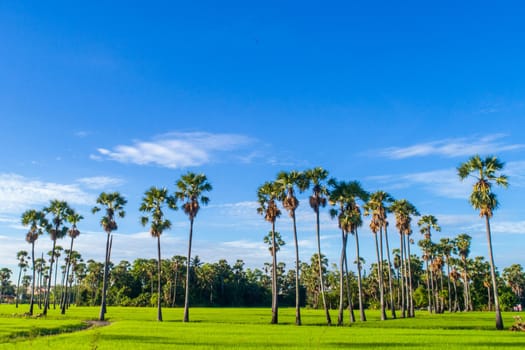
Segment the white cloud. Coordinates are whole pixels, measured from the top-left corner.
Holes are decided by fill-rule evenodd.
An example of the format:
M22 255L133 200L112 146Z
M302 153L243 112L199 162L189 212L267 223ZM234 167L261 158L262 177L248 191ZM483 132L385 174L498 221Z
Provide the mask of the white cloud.
M124 180L120 178L116 178L104 176L97 176L95 177L88 177L77 179L77 183L78 182L82 184L91 189L102 189L110 187L116 187L122 185L124 182Z
M366 179L382 184L385 189L399 189L411 187L415 185L419 185L423 187L428 191L442 197L458 199L463 199L468 198L471 186L468 180L463 182L461 182L458 178L456 169L447 169L443 170L439 170L400 175L388 175L369 177Z
M176 168L198 166L212 162L217 160L217 156L222 153L235 150L254 142L254 140L246 136L234 134L215 134L203 132L192 132L184 133L174 132L158 136L153 141L136 141L131 145L119 145L110 150L103 148L98 148L98 155L91 155L91 159L108 159L124 163L131 163L141 165L156 165L168 168Z
M50 200L55 199L63 200L73 204L85 205L94 202L94 198L89 194L82 190L78 185L72 184L61 184L31 179L15 174L0 174L0 212L5 213L19 213L35 205L43 205L48 204Z
M524 148L525 144L509 144L499 141L506 136L502 134L495 134L481 137L476 136L467 138L455 138L440 140L412 145L407 147L391 147L374 152L380 156L392 159L402 159L414 157L421 157L425 156L438 155L451 158L462 156L470 156L474 154L493 154L498 152L515 150Z

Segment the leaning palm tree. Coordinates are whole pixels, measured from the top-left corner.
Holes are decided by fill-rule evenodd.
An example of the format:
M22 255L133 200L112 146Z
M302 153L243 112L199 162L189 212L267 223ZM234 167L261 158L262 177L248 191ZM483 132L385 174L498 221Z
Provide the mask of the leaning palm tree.
M22 273L22 271L26 272L28 265L28 261L27 263L28 252L24 250L22 250L17 252L17 256L18 262L19 272L16 291L16 308L18 308L19 300L20 284Z
M424 235L424 243L422 243L423 252L425 256L427 284L427 290L429 294L428 300L429 304L429 312L438 312L437 307L437 295L434 304L431 300L435 297L433 283L434 279L432 269L429 269L429 260L432 265L432 258L431 249L432 243L431 239L432 229L438 232L441 232L441 227L438 225L436 216L430 215L424 215L418 220L418 225L420 228L420 233Z
M68 234L71 239L70 244L70 248L68 252L68 256L67 258L64 279L66 282L64 285L64 291L62 295L61 306L61 314L65 314L66 308L66 297L68 294L68 284L67 284L71 262L71 254L73 251L73 244L74 240L80 235L80 231L78 230L77 225L83 218L83 216L79 214L72 210L67 218L68 222L73 226L68 230Z
M312 194L309 199L310 205L314 211L316 216L316 232L318 255L322 257L320 242L320 208L325 207L327 202L326 196L328 195L328 190L324 183L324 182L328 176L328 171L320 167L310 169L305 171L305 176L307 183L312 185ZM324 288L324 280L322 267L319 265L319 275L320 289L327 322L328 325L331 325L331 320L326 299ZM319 264L321 263L319 259Z
M339 226L342 232L342 247L340 261L340 295L338 321L338 325L343 325L344 279L345 274L344 265L347 259L346 248L347 244L348 232L352 232L354 222L356 221L356 215L359 213L355 211L356 205L356 199L367 200L369 195L362 187L360 183L356 181L347 182L330 179L329 184L332 188L330 192L329 201L331 205L337 205L338 209L334 208L330 210L330 214L333 218L337 216ZM351 322L355 321L351 306ZM351 295L348 301L351 305Z
M44 212L32 209L26 211L22 214L21 221L23 226L30 226L29 230L26 235L26 241L31 244L32 277L31 284L31 295L29 311L29 315L33 315L34 302L36 277L36 272L37 268L35 258L35 253L34 251L35 243L38 238L43 232L43 231L48 230L49 224L46 218Z
M182 206L184 213L188 216L190 223L188 246L186 282L185 291L185 301L183 322L189 322L189 293L190 271L191 251L194 220L200 208L200 204L207 205L209 201L208 197L203 195L203 193L211 191L212 187L204 174L197 174L190 172L188 172L179 179L176 184L178 191L175 192L175 197L185 203Z
M107 236L106 239L106 245L103 276L101 308L99 318L100 322L104 320L106 309L106 295L107 291L111 246L110 242L113 231L117 230L118 226L115 220L116 216L123 218L125 217L125 212L124 207L128 201L118 192L108 193L102 192L95 202L99 205L92 208L92 213L94 214L105 208L105 214L101 219L100 223Z
M412 291L412 279L411 274L409 244L410 244L409 237L412 232L411 225L411 215L419 216L419 213L415 207L415 206L405 199L393 201L390 210L395 214L396 222L396 228L398 229L400 236L400 244L401 266L402 275L401 278L402 302L402 316L406 318L406 312L408 308L408 317L414 317Z
M496 327L499 331L503 329L503 324L498 297L497 284L493 254L490 220L495 209L497 209L499 203L496 196L492 191L492 185L495 184L506 188L508 185L508 178L500 173L504 166L504 163L494 156L489 156L483 159L478 155L475 155L457 168L458 174L461 180L472 177L476 180L470 198L470 202L474 209L479 210L481 217L485 217L486 235L487 235L489 259L490 265L496 317Z
M259 207L258 205L257 212L261 215L263 215L265 220L271 223L271 240L270 244L272 259L272 315L271 324L278 324L278 301L277 268L277 241L275 227L275 221L281 214L276 202L278 199L281 192L280 191L279 185L274 182L267 182L258 188L257 194Z
M50 295L53 266L55 258L54 254L56 247L56 240L59 238L63 238L67 233L68 229L65 225L67 221L67 218L71 211L71 209L67 203L68 202L57 200L52 200L49 206L44 208L44 212L51 215L51 225L48 231L53 242L52 248L52 252L49 269L49 274L47 284L46 294L44 306L43 315L46 315L49 307L49 295Z
M296 210L299 206L299 202L295 195L295 190L298 189L301 193L307 188L307 182L302 172L295 171L283 172L278 173L276 182L282 186L281 189L282 192L280 196L284 208L288 211L289 215L292 219L295 250L295 257L296 263L295 272L296 306L296 325L301 325L300 304L300 265L297 233L296 218Z
M145 192L139 211L147 213L151 216L141 216L141 224L144 226L151 220L150 232L153 238L157 238L157 251L158 255L157 266L157 275L158 279L157 284L157 320L162 322L161 297L161 266L162 262L161 257L161 250L160 237L164 231L171 228L171 224L170 220L166 219L162 208L165 204L170 208L176 210L176 199L172 196L168 195L168 190L165 188L152 187Z

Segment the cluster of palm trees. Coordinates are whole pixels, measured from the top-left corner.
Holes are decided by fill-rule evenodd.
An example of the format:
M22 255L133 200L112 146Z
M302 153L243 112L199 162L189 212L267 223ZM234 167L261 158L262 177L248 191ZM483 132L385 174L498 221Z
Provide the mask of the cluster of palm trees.
M394 200L388 193L381 191L370 193L364 190L358 181L340 181L334 178L328 179L328 171L319 167L302 171L280 172L274 180L266 182L257 189L258 205L257 211L272 225L269 239L272 258L272 323L278 323L277 249L276 234L276 220L282 215L278 205L279 201L291 217L295 245L296 307L296 324L301 325L299 298L299 267L300 263L297 236L296 213L299 203L295 193L311 189L309 203L315 214L316 221L315 230L316 235L320 292L327 324L332 324L325 295L320 236L320 210L329 203L332 207L330 211L331 218L337 219L342 239L339 273L340 281L338 325L342 325L345 300L346 295L351 322L355 322L348 279L347 242L350 233L355 239L360 321L366 321L361 280L362 258L359 251L359 240L358 229L363 223L361 207L365 216L370 216L370 228L374 236L377 264L376 263L380 298L381 320L387 319L386 310L388 304L392 318L396 318L392 277L392 262L390 254L387 213L394 213L397 230L399 234L399 266L401 277L400 289L401 305L400 309L401 317L415 317L414 294L411 266L412 218L421 215L414 205L405 199ZM495 157L490 156L485 158L475 155L457 168L459 178L463 180L472 176L475 180L470 198L471 205L485 218L489 253L489 259L496 316L496 329L503 329L498 297L491 239L490 222L493 212L498 206L498 201L492 189L493 184L507 187L507 176L500 174L504 164ZM427 273L431 274L432 270L427 264L439 265L439 260L434 261L430 252L432 230L440 231L435 217L431 215L423 215L418 222L421 232L425 238L421 244L427 266ZM434 297L434 276L429 275L426 279L430 312L438 310L439 297ZM451 253L450 249L443 254L448 259ZM388 290L387 297L384 290Z
M201 204L206 205L210 200L203 193L211 191L212 187L205 175L188 172L180 177L176 183L177 191L170 195L166 188L152 187L145 192L139 210L145 214L141 219L143 227L150 223L150 234L157 239L158 263L158 312L157 319L162 322L161 299L161 250L160 237L164 231L170 229L171 223L166 217L163 209L163 205L173 210L178 210L177 201L182 202L181 206L190 221L190 225L187 262L191 260L191 248L194 220L199 210ZM29 230L26 236L26 241L31 244L32 279L30 304L28 313L33 316L34 308L36 272L35 243L44 232L48 233L53 242L53 246L47 278L47 285L44 292L44 304L43 315L47 314L49 307L53 266L56 256L57 248L56 241L68 235L71 239L70 247L65 268L65 278L67 282L71 265L74 239L81 235L77 225L84 218L64 201L52 200L48 206L39 211L32 209L23 213L21 221L24 226L29 226ZM125 207L127 200L118 192L107 193L103 191L96 200L96 204L92 210L93 214L103 210L100 224L106 235L106 244L103 275L101 307L99 317L102 322L105 318L109 271L113 238L112 233L118 229L116 219L125 217ZM184 322L189 322L189 270L187 276L185 297ZM66 312L67 283L65 283L61 299L61 314ZM20 253L21 266L25 266L27 253ZM55 270L55 286L57 274Z
M355 322L349 276L347 249L349 234L355 238L359 311L361 321L366 321L361 274L363 260L360 255L358 230L363 224L363 216L370 216L370 228L374 237L381 320L387 319L386 309L390 309L391 318L396 318L396 305L394 298L392 270L397 261L391 262L387 213L394 213L399 242L397 267L400 274L400 307L401 317L414 317L414 292L411 267L412 218L420 215L415 206L405 199L394 200L388 193L381 191L370 193L364 190L358 181L341 181L329 177L328 171L319 167L302 171L280 172L273 181L268 181L257 189L258 206L257 210L272 226L267 238L272 258L271 270L272 278L272 323L278 323L278 273L277 252L280 245L284 244L276 230L276 221L282 214L279 204L287 211L291 219L295 249L296 324L301 325L300 300L300 266L296 211L299 205L298 194L310 189L309 204L315 215L315 234L317 245L317 269L320 295L328 326L332 323L325 294L325 280L323 272L323 257L321 249L320 212L329 203L331 217L336 220L341 231L341 255L339 261L339 309L337 325L342 325L344 321L344 305L348 304L350 321ZM161 297L161 245L160 238L163 232L171 228L171 221L167 219L165 209L177 210L180 206L190 220L187 261L191 261L191 252L194 222L201 205L206 205L210 201L206 195L212 188L205 175L187 172L176 183L177 190L171 195L166 188L152 187L145 192L140 206L142 226L149 225L149 230L157 245L157 319L162 322ZM55 261L57 254L57 240L69 235L71 239L64 276L66 281L70 272L74 240L81 234L77 226L83 218L64 201L52 200L48 206L39 211L32 209L22 213L22 225L30 227L25 239L31 244L32 280L29 314L33 314L36 274L35 244L41 234L47 232L52 240L53 246L44 298L44 316L49 308L52 274L55 265L55 286L57 275ZM487 282L487 288L492 287L496 314L496 328L503 329L497 290L490 227L490 219L499 203L492 190L493 184L507 187L507 176L499 174L504 164L495 157L482 158L476 155L458 167L458 175L461 180L471 177L475 178L470 202L485 220L489 250L491 280ZM118 192L109 193L103 192L98 197L92 210L93 214L103 211L100 223L106 235L106 244L99 320L105 320L108 279L112 245L112 233L118 229L116 219L125 217L126 199ZM418 222L424 240L420 243L427 266L427 285L429 310L436 312L443 310L443 303L437 295L437 279L432 274L434 264L437 268L444 262L433 254L432 231L440 231L436 218L431 215L423 215ZM186 264L186 277L184 313L183 322L189 321L190 264ZM66 313L67 282L61 296L61 312ZM442 255L448 267L452 248L444 248ZM27 255L22 253L19 259L22 267L28 264ZM466 255L461 250L461 242L456 241L460 256ZM449 290L454 271L449 272ZM466 306L469 292L465 291Z

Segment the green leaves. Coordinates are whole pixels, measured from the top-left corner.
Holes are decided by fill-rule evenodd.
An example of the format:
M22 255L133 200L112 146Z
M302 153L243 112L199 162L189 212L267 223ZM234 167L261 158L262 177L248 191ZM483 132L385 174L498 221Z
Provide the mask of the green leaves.
M494 183L505 188L508 187L508 176L498 173L504 168L504 163L494 156L489 156L483 159L479 155L475 155L457 168L459 178L462 180L470 176L476 179L469 200L473 208L480 211L480 216L492 217L493 212L499 205L496 195L492 191L492 186Z

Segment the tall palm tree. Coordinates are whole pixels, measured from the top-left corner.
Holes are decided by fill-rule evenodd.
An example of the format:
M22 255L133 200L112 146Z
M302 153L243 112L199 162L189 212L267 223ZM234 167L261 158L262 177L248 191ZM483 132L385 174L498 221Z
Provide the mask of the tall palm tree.
M164 231L171 228L171 224L170 220L166 219L162 209L163 205L167 205L171 209L177 210L175 198L169 195L167 188L160 188L152 187L145 192L139 211L147 213L152 217L144 216L141 217L141 223L144 227L151 219L150 232L153 238L157 238L157 250L158 254L157 267L157 275L158 279L157 284L157 320L162 322L161 297L161 266L162 262L161 257L161 250L160 237Z
M453 245L451 240L448 238L442 238L440 239L439 248L445 258L445 263L447 266L447 273L448 295L448 308L449 312L452 312L452 299L451 290L450 267L450 260L452 253L453 249Z
M470 299L469 280L468 263L467 259L470 253L471 240L472 238L467 234L463 233L458 235L454 240L455 248L462 261L463 274L464 298L464 310L469 312L470 306Z
M390 210L395 214L396 222L396 227L399 231L400 237L401 262L402 278L401 284L402 288L402 314L404 318L406 315L406 311L408 308L408 317L414 317L412 291L412 283L410 263L410 252L408 252L410 241L406 242L412 232L411 225L411 215L419 216L419 213L413 204L405 199L393 201ZM403 301L406 300L406 305Z
M388 265L389 294L391 313L392 318L396 318L392 279L392 268L393 268L391 260L387 228L388 228L387 212L389 211L388 204L392 203L394 200L389 194L380 190L371 194L368 203L370 203L368 208L372 214L371 229L379 229L380 237L380 260L382 265L383 257L382 237L384 233ZM381 265L381 271L383 269Z
M372 215L370 226L371 231L374 233L378 271L378 281L380 293L381 315L382 320L386 319L385 303L384 299L383 266L383 241L382 239L384 230L385 235L385 239L388 258L388 271L389 281L390 301L392 316L394 318L396 317L392 291L391 270L387 230L388 222L386 217L386 213L388 209L385 205L385 202L392 202L393 200L386 192L378 191L371 195L369 200L365 205L365 215ZM379 233L379 246L378 244L377 233Z
M18 308L19 300L20 283L22 274L22 270L23 271L25 272L28 266L27 258L28 256L28 252L24 250L22 250L17 252L18 265L19 269L19 274L17 283L16 294L16 308Z
M276 182L282 186L281 200L284 208L288 211L289 215L292 219L293 230L295 250L295 274L296 308L296 325L301 325L300 304L300 265L297 233L296 218L296 210L299 206L299 202L295 195L295 190L297 189L302 193L307 187L307 182L303 173L294 170L289 172L280 172L277 176Z
M429 293L431 293L432 297L429 296L429 311L432 312L432 305L434 305L434 311L437 312L436 303L432 303L432 298L434 298L433 277L432 269L429 269L429 259L432 265L432 255L430 252L432 229L438 232L441 232L441 227L438 225L436 216L430 215L424 215L418 220L418 225L420 228L420 233L424 235L424 240L429 243L423 245L424 250L423 251L427 258L425 260L426 264L427 284L427 289Z
M66 308L66 297L68 294L68 284L67 284L71 262L71 255L73 251L73 246L74 240L80 235L80 231L78 229L77 225L84 217L73 210L69 214L68 219L67 217L68 222L73 226L68 230L68 234L71 239L70 244L70 248L68 252L68 255L66 263L66 268L64 278L66 282L64 285L64 291L62 295L61 306L61 314L65 314Z
M104 267L103 275L102 296L100 313L99 318L100 322L104 320L106 309L106 295L107 291L111 246L110 242L111 240L112 232L118 229L118 226L115 220L116 216L123 218L125 217L125 212L124 207L128 201L118 192L114 192L110 193L102 192L96 200L97 206L92 207L92 213L94 214L100 211L104 208L106 213L102 217L100 223L106 234L106 245Z
M310 169L305 171L305 177L309 186L312 185L312 194L309 199L309 204L314 211L316 216L316 232L318 255L322 256L321 252L320 237L320 208L325 207L327 202L326 196L328 195L328 190L324 182L328 176L328 171L320 167ZM320 289L327 322L328 325L331 325L331 320L324 289L324 280L322 267L319 265L319 275ZM318 264L321 264L320 259Z
M67 203L68 202L57 200L52 200L49 206L43 209L45 213L51 215L51 226L48 232L53 242L52 248L52 252L55 252L56 244L56 240L59 238L63 238L67 233L68 229L65 225L67 221L67 218L71 211L71 209ZM49 272L43 314L47 316L47 311L49 307L49 297L51 288L51 284L54 260L54 254L53 254L50 261Z
M41 211L37 211L32 209L26 211L22 214L21 221L23 226L29 226L29 230L26 235L26 241L31 244L32 277L30 306L29 309L29 315L33 315L34 301L35 292L36 270L35 254L34 249L35 243L38 238L43 232L43 231L48 230L49 223L45 217L45 213Z
M330 179L328 183L331 187L329 201L331 205L337 205L338 209L333 208L329 211L332 218L337 217L339 226L342 232L342 247L340 261L340 293L338 321L338 325L343 325L344 284L344 278L345 272L344 265L347 258L346 251L348 232L352 232L354 223L358 220L355 216L359 214L355 211L356 206L356 199L367 200L369 195L362 187L360 183L356 181L347 182ZM353 313L351 308L351 321L354 321ZM351 305L351 296L348 301Z
M277 269L277 241L275 227L275 221L281 214L276 202L278 200L280 193L279 185L274 182L267 182L258 188L257 194L258 198L258 205L257 212L261 215L263 215L265 220L271 223L271 244L272 266L272 315L271 324L278 324L278 292Z
M479 210L480 216L485 218L485 222L488 245L489 261L491 269L491 273L496 317L496 327L499 331L503 329L503 323L498 296L496 275L493 254L490 220L494 211L499 205L496 195L492 191L492 185L495 184L505 188L509 185L507 176L500 173L504 166L504 163L494 156L489 156L483 159L478 155L475 155L457 168L459 178L463 180L471 176L476 180L469 200L474 209Z
M207 205L209 201L209 198L203 194L212 190L212 187L204 174L197 174L189 172L181 176L176 185L178 189L175 193L176 198L184 202L182 206L184 212L188 217L190 221L190 226L188 244L187 268L185 292L185 301L183 322L189 322L189 293L190 271L191 251L194 220L200 208L200 204Z
M53 309L56 309L56 303L57 295L56 297L57 283L58 270L59 262L59 258L63 249L62 247L57 245L56 247L55 245L55 250L53 251L48 252L49 256L53 255L53 258L56 258L55 269L54 275L53 294Z

